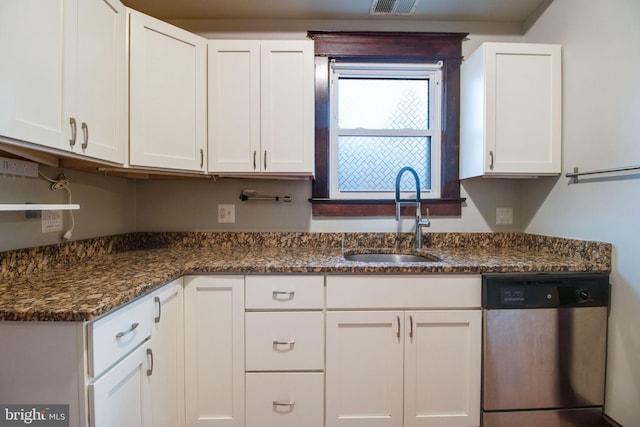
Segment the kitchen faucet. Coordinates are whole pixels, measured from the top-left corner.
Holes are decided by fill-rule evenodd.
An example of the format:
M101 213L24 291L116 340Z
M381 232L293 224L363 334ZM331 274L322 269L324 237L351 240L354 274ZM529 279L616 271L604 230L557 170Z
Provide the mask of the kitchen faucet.
M416 210L415 217L415 249L421 249L422 245L422 227L429 227L430 223L427 210L427 220L422 220L421 213L420 181L417 172L412 168L408 166L404 166L398 173L396 177L395 190L396 216L396 221L400 221L401 206L404 204L413 204ZM415 200L402 200L400 197L400 184L402 176L406 171L412 174L414 178L416 187Z

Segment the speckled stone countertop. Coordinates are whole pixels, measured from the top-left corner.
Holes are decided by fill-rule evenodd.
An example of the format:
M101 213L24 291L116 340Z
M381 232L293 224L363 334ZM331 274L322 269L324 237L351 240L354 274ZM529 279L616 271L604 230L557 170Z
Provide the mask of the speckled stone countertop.
M0 253L0 321L90 321L185 274L228 273L245 274L276 273L378 274L383 273L464 273L546 271L611 271L611 244L515 233L433 233L426 237L423 252L436 257L437 261L422 263L369 263L346 261L342 251L369 248L411 251L413 235L398 235L394 233L134 233L124 235Z

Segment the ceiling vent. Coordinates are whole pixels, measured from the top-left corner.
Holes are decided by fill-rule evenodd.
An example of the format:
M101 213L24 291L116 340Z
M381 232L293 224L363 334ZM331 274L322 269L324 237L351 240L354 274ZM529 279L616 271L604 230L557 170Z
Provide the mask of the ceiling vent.
M370 11L370 15L410 15L414 13L419 0L373 0Z

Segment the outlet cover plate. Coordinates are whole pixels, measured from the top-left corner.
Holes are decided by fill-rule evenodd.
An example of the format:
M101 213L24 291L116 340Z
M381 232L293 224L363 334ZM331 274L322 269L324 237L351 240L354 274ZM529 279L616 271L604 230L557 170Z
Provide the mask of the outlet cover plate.
M497 207L496 210L496 225L513 225L513 207Z
M38 164L34 162L15 159L12 158L0 157L0 174L14 175L19 176L34 177L38 177Z
M61 210L42 210L42 233L46 233L57 232L62 231L63 225L63 216Z
M218 204L218 223L235 223L235 205L231 204Z

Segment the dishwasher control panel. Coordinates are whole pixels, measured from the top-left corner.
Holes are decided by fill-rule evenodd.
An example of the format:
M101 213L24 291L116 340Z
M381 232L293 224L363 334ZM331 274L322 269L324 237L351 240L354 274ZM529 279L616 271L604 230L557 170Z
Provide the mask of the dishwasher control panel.
M482 308L493 309L538 308L582 307L607 306L609 299L609 274L597 273L528 273L524 274L496 273L494 274L484 274L482 282Z

